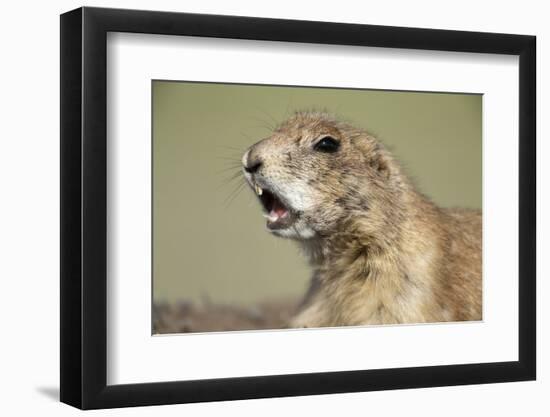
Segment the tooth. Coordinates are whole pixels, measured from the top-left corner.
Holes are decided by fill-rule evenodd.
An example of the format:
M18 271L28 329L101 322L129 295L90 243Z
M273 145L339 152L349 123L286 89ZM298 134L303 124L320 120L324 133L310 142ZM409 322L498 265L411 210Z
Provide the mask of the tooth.
M269 214L263 213L263 217L267 219L270 222L274 222L278 220L280 218L274 213L270 212Z
M258 196L261 196L263 192L262 188L260 187L256 184L255 185L255 190Z

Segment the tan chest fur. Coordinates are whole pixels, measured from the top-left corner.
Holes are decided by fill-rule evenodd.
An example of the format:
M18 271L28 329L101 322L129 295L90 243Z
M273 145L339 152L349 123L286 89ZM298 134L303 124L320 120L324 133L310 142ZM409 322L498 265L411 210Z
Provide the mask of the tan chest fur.
M432 213L426 218L426 214L402 227L402 234L387 247L379 247L373 239L363 239L355 235L341 235L341 242L330 246L329 253L311 256L315 271L310 290L304 301L301 311L291 323L291 327L331 327L347 325L361 325L481 320L481 217L478 211L461 211L457 213L450 211L438 215Z

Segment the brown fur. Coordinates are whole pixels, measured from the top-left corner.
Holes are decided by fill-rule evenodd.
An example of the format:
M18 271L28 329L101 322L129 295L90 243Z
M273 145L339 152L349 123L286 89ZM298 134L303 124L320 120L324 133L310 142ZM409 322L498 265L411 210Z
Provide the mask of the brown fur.
M290 327L307 327L482 320L481 249L482 240L481 211L440 208L415 189L397 162L379 142L365 131L339 121L323 113L303 112L296 114L276 129L271 136L252 146L245 155L243 164L253 159L263 161L255 180L271 184L282 195L290 193L302 205L292 238L298 241L308 256L313 272L312 282L299 313L290 323ZM316 141L327 134L340 141L340 150L332 154L316 152L313 148ZM302 230L313 230L309 234Z

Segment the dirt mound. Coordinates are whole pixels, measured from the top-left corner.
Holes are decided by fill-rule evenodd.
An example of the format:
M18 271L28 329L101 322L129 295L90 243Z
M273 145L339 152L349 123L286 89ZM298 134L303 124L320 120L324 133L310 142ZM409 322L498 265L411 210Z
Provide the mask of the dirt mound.
M153 305L153 334L180 333L245 330L278 329L285 328L288 321L296 311L297 300L278 300L276 301L266 301L251 307L244 307L225 304L218 304L207 301L202 303L194 303L187 300L172 304L164 303Z

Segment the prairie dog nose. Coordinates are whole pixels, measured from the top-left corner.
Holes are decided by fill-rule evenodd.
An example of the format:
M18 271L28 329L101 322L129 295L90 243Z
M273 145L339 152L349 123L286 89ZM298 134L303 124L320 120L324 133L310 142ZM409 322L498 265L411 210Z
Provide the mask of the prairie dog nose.
M262 163L261 159L256 155L250 155L251 153L249 149L244 155L242 159L242 163L245 171L251 174L257 172L260 167L261 167Z
M262 163L262 162L258 160L255 160L251 162L244 166L245 171L252 174L253 173L257 172L260 167L261 167Z

